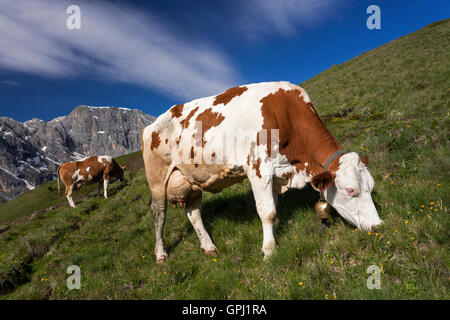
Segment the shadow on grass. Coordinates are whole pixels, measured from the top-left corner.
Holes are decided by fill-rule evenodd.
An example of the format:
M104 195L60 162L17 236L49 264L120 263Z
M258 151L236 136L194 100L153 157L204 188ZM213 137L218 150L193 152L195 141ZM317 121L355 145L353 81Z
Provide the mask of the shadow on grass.
M203 201L201 211L202 219L208 232L212 229L215 224L217 219L223 218L243 225L247 224L255 218L259 219L256 208L254 197L251 189L247 189L238 193L232 194L225 192L220 193ZM277 215L278 222L274 231L276 238L281 237L286 231L294 218L300 215L311 215L311 219L317 221L317 232L321 232L323 225L320 224L322 220L317 218L314 212L314 206L320 197L319 193L308 184L306 187L300 190L292 189L283 194L278 196ZM171 233L177 233L177 236L165 244L169 253L182 242L184 237L194 232L190 222L186 219L180 227L170 230ZM328 228L339 221L343 221L349 228L356 228L338 214L336 210L332 208L331 217L326 224ZM374 201L378 211L380 209L379 205Z
M229 196L219 194L215 197L203 202L202 209L202 217L206 227L213 225L216 219L221 218L226 218L244 225L258 216L252 191L248 190L235 195ZM312 209L319 198L319 193L314 190L309 184L304 189L300 190L292 189L283 194L278 196L277 217L280 220L276 230L276 234L282 234L287 226L289 220L293 218L295 211Z

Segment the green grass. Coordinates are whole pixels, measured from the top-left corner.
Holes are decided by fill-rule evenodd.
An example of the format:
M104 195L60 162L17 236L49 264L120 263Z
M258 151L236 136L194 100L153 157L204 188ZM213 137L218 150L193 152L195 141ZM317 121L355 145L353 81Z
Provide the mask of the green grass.
M334 214L329 228L321 232L312 206L319 197L311 188L290 191L280 197L276 227L277 251L269 261L263 262L260 250L262 243L262 229L248 181L235 185L216 195L204 194L202 215L205 225L220 252L216 258L206 257L200 248L198 239L182 209L169 208L165 230L165 242L170 257L165 265L156 265L153 253L154 243L153 217L149 211L150 195L139 152L119 159L120 164L129 164L125 183L112 183L108 201L95 197L95 187L82 190L74 199L79 201L77 209L70 209L65 199L57 199L53 181L0 207L1 224L10 229L0 234L0 297L4 299L438 299L449 299L449 242L450 220L448 216L449 173L449 41L450 21L446 20L426 27L333 68L302 84L328 127L345 149L369 155L369 166L376 183L373 197L384 225L372 233L360 232ZM81 267L81 290L68 290L66 286L66 268L73 264ZM374 264L381 268L381 290L368 290L366 268ZM61 200L65 205L30 217L33 212L57 204ZM348 108L352 109L351 113L339 112Z

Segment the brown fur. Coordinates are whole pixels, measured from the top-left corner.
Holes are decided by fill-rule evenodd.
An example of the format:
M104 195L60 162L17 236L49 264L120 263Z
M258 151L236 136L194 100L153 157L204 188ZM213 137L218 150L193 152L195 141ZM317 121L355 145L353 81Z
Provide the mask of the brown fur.
M291 173L293 172L289 172L287 173L283 173L282 176L287 179L289 179L287 180L291 179L293 174Z
M313 174L319 174L322 170L322 166L333 153L342 148L327 129L310 103L306 103L301 96L301 92L297 89L287 91L280 88L276 93L270 94L261 99L262 105L261 109L264 120L263 129L267 129L268 155L270 157L272 148L270 129L279 129L279 143L280 153L286 156L289 161L296 166L302 164L302 168L305 168L304 163L308 161L307 171ZM336 165L339 156L330 164L330 169L337 169Z
M311 181L311 185L317 190L321 192L327 188L333 181L335 176L335 174L329 171L325 171L313 177Z
M151 150L156 149L159 147L161 141L158 133L156 132L152 132L152 136L151 134L152 139L150 148Z
M172 118L176 118L181 117L184 105L184 104L180 105L177 105L173 106L170 110L172 114Z
M243 93L249 89L246 87L233 87L221 94L216 96L213 105L217 105L222 103L225 105L229 103L234 97L239 96Z
M262 176L260 172L260 170L261 158L258 158L256 163L252 166L254 170L255 168L256 173L256 177L257 176L260 178L262 178Z
M202 138L201 143L202 147L204 146L206 142L204 136L205 134L210 128L218 126L225 118L222 114L216 112L212 112L212 108L209 108L204 111L197 116L196 121L201 121L202 123Z
M186 129L189 125L190 119L194 116L195 112L200 108L198 107L197 107L190 111L190 112L186 118L180 122L181 125L183 129Z

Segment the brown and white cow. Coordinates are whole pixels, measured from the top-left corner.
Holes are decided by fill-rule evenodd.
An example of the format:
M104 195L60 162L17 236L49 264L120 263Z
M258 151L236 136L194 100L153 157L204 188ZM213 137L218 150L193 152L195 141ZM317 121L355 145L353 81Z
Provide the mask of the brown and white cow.
M167 202L186 204L186 211L206 254L215 254L217 249L204 227L200 213L202 191L217 192L248 177L252 188L258 213L262 221L263 233L262 251L267 259L276 247L273 232L273 222L276 215L277 195L291 188L302 189L309 181L317 191L321 191L326 199L342 217L359 228L365 230L382 223L371 197L374 181L363 160L354 152L344 153L340 145L323 124L304 89L287 82L264 82L232 88L218 95L195 100L183 105L176 105L162 115L153 123L144 129L142 143L146 174L152 195L151 209L155 217L156 244L155 251L157 262L161 264L167 256L163 242L163 230Z
M60 178L64 184L66 189L65 194L71 207L75 207L72 195L74 188L82 184L98 183L97 195L99 196L103 184L104 191L104 198L107 199L107 190L109 183L117 179L123 182L124 176L124 170L126 167L119 166L115 160L109 156L95 156L79 161L73 161L65 163L59 166L57 170L58 188L58 196L60 196Z

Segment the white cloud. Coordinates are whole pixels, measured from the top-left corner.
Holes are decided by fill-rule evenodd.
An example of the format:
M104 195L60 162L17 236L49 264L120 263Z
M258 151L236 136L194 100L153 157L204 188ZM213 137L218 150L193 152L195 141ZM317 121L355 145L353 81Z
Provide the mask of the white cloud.
M239 12L235 18L236 22L235 26L240 30L245 30L245 34L248 38L259 39L264 35L281 33L284 36L290 36L296 33L299 26L312 26L332 16L334 11L338 10L338 4L341 5L347 0L278 0L274 1L266 0L248 0L240 2Z
M80 0L75 3L81 7L81 30L67 30L66 25L67 14L65 9L73 3L69 1L39 0L0 0L0 68L53 77L62 77L67 78L81 76L141 85L177 98L187 99L214 94L239 83L239 78L228 58L218 49L208 44L190 40L170 29L168 25L149 13L144 13L133 7L119 5L113 2Z

